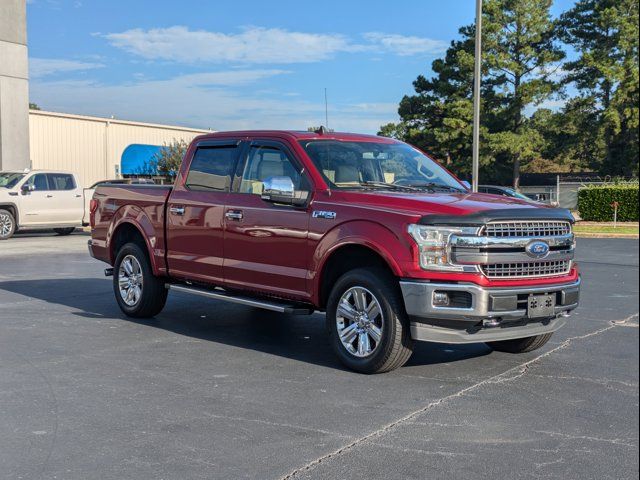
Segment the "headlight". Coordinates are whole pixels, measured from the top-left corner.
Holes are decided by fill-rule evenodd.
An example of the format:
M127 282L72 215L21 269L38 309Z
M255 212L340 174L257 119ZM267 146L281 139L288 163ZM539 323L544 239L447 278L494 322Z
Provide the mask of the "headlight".
M411 224L408 228L409 233L417 243L419 252L419 262L421 268L427 270L450 271L465 271L465 267L461 265L454 265L451 259L451 254L450 239L452 235L475 235L478 230L474 227L450 227L428 226L415 224Z

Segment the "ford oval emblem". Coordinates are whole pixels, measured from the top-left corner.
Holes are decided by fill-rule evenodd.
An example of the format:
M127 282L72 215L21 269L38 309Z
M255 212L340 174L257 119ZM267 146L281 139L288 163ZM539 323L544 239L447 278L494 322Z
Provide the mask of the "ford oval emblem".
M548 243L540 240L536 240L529 243L526 247L526 252L530 257L538 259L544 258L548 255L550 251L550 247Z

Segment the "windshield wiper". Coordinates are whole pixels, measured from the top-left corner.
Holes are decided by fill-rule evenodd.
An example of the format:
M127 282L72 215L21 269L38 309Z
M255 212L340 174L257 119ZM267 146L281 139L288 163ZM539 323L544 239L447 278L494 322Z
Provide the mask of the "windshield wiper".
M437 183L433 182L426 183L420 183L410 184L409 187L416 189L425 188L434 190L437 189L441 189L450 191L463 192L463 189Z
M366 187L375 187L386 188L394 190L400 190L419 191L420 189L414 186L410 185L401 185L390 183L374 181L364 181L359 184Z

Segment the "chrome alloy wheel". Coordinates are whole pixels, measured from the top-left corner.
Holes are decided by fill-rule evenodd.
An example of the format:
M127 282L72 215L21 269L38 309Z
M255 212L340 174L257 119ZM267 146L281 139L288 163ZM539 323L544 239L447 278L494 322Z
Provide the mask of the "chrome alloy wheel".
M138 260L132 255L127 255L121 262L118 274L119 290L121 297L125 304L131 307L135 306L142 296L143 282L143 276L141 266Z
M12 219L9 214L3 211L0 211L0 237L5 237L9 236L13 228L13 223Z
M370 291L362 287L356 286L347 290L340 299L336 315L337 330L341 343L349 353L357 357L366 357L374 353L381 343L383 326L383 316L380 303Z

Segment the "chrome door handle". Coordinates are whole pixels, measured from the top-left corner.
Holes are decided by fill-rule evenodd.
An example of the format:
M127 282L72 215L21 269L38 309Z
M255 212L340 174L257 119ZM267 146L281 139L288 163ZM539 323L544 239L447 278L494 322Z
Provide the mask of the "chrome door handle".
M45 198L53 198L53 195L49 194L45 196L47 197Z
M230 211L226 212L225 217L229 220L234 220L238 221L243 219L243 212L241 211Z
M185 207L181 206L174 206L170 207L170 213L174 215L180 215L180 216L184 215L185 211Z

